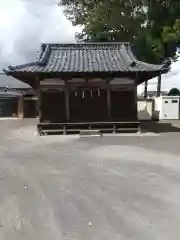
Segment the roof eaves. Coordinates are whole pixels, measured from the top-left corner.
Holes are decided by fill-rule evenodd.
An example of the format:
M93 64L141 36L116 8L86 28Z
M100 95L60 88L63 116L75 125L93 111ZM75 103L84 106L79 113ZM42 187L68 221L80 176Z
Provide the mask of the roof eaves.
M129 56L131 59L132 60L131 67L135 67L139 64L143 64L143 66L145 62L139 61L135 56L132 51L132 49L130 45L127 46L127 51ZM166 63L158 65L147 63L145 64L148 65L152 67L152 68L156 68L157 70L155 71L158 71L162 73L167 73L170 69L170 65L169 65Z

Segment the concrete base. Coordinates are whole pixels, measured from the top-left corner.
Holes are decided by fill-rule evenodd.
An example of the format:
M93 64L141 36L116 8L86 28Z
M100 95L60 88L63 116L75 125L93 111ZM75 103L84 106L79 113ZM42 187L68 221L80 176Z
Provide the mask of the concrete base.
M7 117L3 118L4 117L0 118L0 121L3 120L1 121L6 120L20 120L20 118L15 117L17 118L13 117Z

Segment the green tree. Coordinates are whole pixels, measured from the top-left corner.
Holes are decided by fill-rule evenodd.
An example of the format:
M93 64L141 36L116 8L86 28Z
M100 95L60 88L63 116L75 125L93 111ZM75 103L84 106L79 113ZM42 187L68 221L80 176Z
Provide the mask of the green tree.
M176 59L176 51L180 38L180 22L179 18L180 14L180 5L179 1L169 0L94 0L59 0L59 4L63 7L66 15L75 26L79 25L84 27L81 33L77 34L77 40L82 41L128 41L132 43L133 49L138 58L142 60L154 63L161 63L168 59Z
M180 96L180 90L176 88L173 88L169 91L168 96Z

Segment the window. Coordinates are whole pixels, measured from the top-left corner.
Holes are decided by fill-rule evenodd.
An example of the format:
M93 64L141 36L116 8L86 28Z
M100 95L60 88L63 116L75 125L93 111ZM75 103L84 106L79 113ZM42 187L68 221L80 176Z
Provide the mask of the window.
M169 101L165 101L166 105L168 102Z
M178 100L172 100L172 103L178 103Z

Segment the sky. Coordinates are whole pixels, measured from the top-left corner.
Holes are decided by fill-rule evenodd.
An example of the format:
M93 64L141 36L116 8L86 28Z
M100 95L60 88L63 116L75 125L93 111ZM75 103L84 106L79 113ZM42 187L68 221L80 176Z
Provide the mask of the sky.
M61 8L57 6L57 0L0 0L0 69L5 68L9 65L15 65L25 63L29 61L35 60L37 51L41 50L39 45L43 42L70 42L75 41L75 34L79 29L72 26L70 22L65 17ZM178 61L172 65L172 71L162 77L162 90L168 90L174 87L180 88L180 61ZM157 79L153 79L149 81L148 90L155 90L156 88ZM138 92L143 91L143 85L138 87Z

